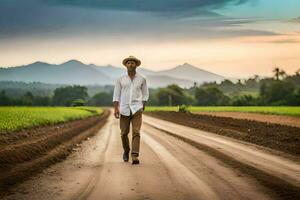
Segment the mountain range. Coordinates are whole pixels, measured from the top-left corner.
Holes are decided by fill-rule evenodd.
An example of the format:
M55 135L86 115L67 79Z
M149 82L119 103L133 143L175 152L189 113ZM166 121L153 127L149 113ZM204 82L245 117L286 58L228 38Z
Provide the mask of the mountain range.
M43 62L37 62L27 65L5 68L0 68L0 81L10 81L33 82L37 82L57 84L69 84L92 85L114 85L115 79L127 73L126 67L118 67L110 65L104 66L99 66L92 64L88 65L76 60L71 60L58 65L54 64L50 64ZM200 84L204 82L210 82L214 81L219 82L225 79L225 77L199 68L186 63L167 70L157 71L153 71L140 67L137 68L137 72L146 77L147 79L148 86L152 88L163 87L174 83L182 87L189 87L193 86L194 82Z

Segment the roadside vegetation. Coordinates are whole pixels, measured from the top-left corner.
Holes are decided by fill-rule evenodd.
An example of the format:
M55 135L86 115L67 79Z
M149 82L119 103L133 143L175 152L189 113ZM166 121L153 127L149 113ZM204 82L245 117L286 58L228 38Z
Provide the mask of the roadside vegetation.
M185 108L185 110L192 112L202 112L200 111L209 112L239 112L258 113L267 114L280 115L299 116L300 118L300 106L170 106L172 107L166 106L149 106L145 108L145 111L179 111L180 108Z

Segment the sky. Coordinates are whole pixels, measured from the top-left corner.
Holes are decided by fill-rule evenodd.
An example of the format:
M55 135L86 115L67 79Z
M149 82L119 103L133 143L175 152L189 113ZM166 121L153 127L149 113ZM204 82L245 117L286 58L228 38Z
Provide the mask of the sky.
M130 55L134 55L142 61L141 67L155 71L168 69L184 63L188 63L203 69L228 77L248 77L256 75L267 76L272 75L272 69L276 67L282 68L289 74L293 74L300 66L300 0L294 0L135 0L4 0L0 0L0 67L9 67L29 64L38 61L59 64L72 59L76 59L87 64L95 64L101 66L111 65L122 67L121 63L124 58Z

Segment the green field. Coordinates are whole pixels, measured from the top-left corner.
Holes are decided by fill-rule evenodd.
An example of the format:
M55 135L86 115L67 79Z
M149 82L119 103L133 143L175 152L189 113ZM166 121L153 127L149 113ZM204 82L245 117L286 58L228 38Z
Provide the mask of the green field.
M98 107L0 107L0 132L6 132L19 130L24 128L28 128L38 126L55 124L72 120L85 118L91 116L101 114L103 111L103 109Z
M199 112L203 111L214 112L220 111L235 112L250 112L268 114L282 115L299 116L300 118L300 106L248 106L191 106L186 108L192 112ZM177 111L179 110L179 106L174 106L170 107L166 106L146 106L145 111Z

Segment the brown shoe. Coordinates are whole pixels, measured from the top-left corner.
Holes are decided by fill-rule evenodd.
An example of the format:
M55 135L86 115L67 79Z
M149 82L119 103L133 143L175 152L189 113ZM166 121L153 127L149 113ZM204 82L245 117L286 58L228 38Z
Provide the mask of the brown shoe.
M132 158L132 164L139 164L139 160L138 157L133 155Z

